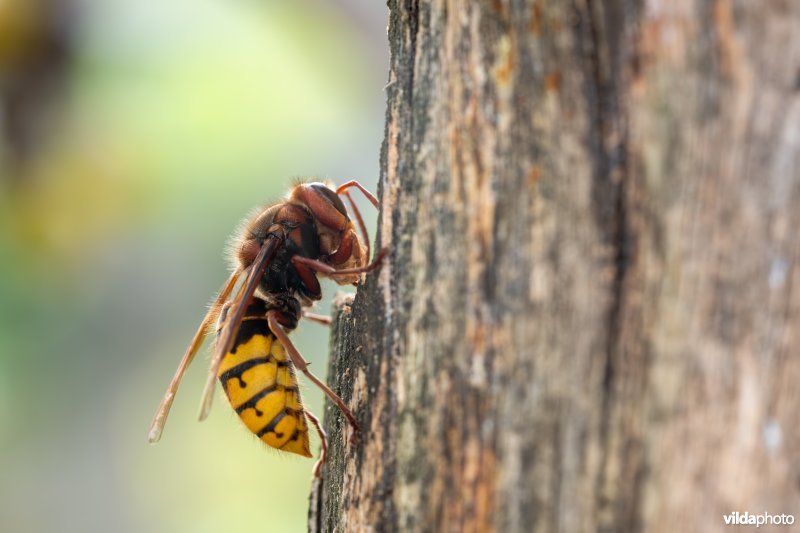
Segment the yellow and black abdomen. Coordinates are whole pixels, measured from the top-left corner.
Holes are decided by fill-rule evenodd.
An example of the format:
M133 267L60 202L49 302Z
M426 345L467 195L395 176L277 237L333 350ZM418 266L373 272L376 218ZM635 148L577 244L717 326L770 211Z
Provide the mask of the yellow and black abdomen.
M223 388L232 406L248 429L269 446L285 451L310 457L308 427L293 366L282 345L270 331L266 318L249 316L243 319L232 349L223 358L218 375Z

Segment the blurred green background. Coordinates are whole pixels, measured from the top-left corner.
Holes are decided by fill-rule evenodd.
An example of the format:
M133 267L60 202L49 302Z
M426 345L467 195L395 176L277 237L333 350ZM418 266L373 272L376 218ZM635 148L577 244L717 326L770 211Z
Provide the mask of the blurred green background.
M0 274L0 532L173 532L304 531L313 461L272 451L247 432L218 392L210 419L201 424L196 418L208 353L207 348L185 377L160 444L148 445L146 438L149 421L205 308L228 274L223 245L240 220L255 206L281 198L295 176L322 176L339 183L356 177L374 190L383 131L384 87L387 69L385 5L371 0L171 0L85 0L69 3L40 0L0 0ZM319 374L326 368L327 330L306 322L293 337ZM321 415L321 394L305 385L305 403ZM374 209L362 203L364 213L374 222ZM328 298L338 289L329 283L324 287Z

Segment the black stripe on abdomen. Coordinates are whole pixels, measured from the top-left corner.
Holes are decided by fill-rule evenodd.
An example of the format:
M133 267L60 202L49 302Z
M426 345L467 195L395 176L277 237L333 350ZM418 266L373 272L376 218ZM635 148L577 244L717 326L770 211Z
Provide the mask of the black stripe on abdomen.
M287 416L293 416L298 417L303 411L298 411L287 408L278 413L267 425L256 433L257 437L261 438L269 432L273 432L279 423ZM277 438L283 438L283 433L274 432Z
M297 393L298 387L294 386L290 387L274 384L263 389L235 409L238 415L247 409L252 408L256 410L257 416L261 416L262 412L256 408L256 404L270 393L280 389L286 392L292 391Z
M264 364L275 364L278 368L288 366L288 361L279 361L270 355L250 359L242 362L225 371L218 376L225 392L228 393L228 381L231 379L238 379L241 388L245 388L246 384L242 377L243 373L257 366Z
M235 354L239 346L248 342L256 335L260 335L274 339L274 336L268 326L268 321L264 318L245 318L242 322L237 333L236 339L229 353Z

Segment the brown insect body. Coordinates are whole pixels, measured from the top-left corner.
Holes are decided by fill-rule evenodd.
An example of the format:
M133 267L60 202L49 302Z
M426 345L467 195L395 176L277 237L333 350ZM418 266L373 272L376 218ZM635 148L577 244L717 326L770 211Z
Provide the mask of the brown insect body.
M215 381L219 379L232 406L248 428L269 446L308 456L307 420L315 426L322 440L322 452L314 473L318 476L327 451L326 437L317 419L302 405L294 370L299 370L334 402L357 431L357 424L350 410L336 394L308 370L308 364L289 339L287 333L295 328L304 308L322 297L318 274L329 276L340 284L358 284L364 273L379 267L384 251L370 264L368 240L361 216L346 189L357 186L377 208L377 200L357 182L349 182L335 190L325 184L316 182L296 184L284 202L265 208L247 223L234 249L237 266L195 335L187 350L152 422L149 437L152 443L159 439L176 391L183 374L207 335L213 328L214 317L219 316L218 336L201 407L201 421L209 411ZM365 241L360 239L339 195L346 196L352 206ZM233 298L229 298L238 282L245 274L246 278L240 285Z
M329 187L321 183L306 183L295 186L287 201L267 208L248 223L237 249L237 259L243 269L250 267L269 233L282 232L284 241L268 265L259 287L259 292L268 298L270 294L292 294L298 296L302 304L307 305L321 298L321 289L316 273L311 267L291 261L296 256L321 261L334 267L346 269L365 267L369 256L366 247L359 238L342 202ZM339 284L357 283L360 278L360 273L335 277Z

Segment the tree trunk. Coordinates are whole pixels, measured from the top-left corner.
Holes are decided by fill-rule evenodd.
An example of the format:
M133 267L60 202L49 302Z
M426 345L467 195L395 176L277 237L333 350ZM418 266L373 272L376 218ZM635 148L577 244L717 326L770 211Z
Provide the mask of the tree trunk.
M363 431L357 443L330 404L325 414L332 456L312 496L312 531L722 531L727 513L797 513L800 508L800 338L793 327L800 312L798 251L800 219L800 2L692 1L389 0L391 49L386 134L381 156L379 243L391 251L380 272L370 275L351 305L341 303L333 331L329 381L356 413Z

